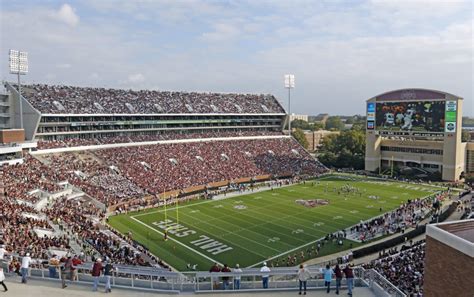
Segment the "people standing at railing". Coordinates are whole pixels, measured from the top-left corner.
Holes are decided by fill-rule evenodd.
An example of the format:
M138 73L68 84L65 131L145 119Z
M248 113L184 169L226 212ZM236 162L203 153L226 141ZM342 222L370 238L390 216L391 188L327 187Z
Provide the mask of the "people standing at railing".
M269 278L269 274L266 273L271 272L270 267L269 269L266 262L263 262L263 266L261 267L260 272L265 273L262 276L262 285L264 289L266 289L268 288Z
M326 268L324 269L323 270L325 285L325 286L327 289L327 293L331 292L330 291L330 287L333 274L333 270L331 269L329 265L326 265Z
M32 262L32 260L30 256L30 253L26 253L26 257L25 255L22 259L21 266L21 270L22 280L21 282L26 284L27 282L27 278L29 270L30 265Z
M98 283L99 285L99 280L101 273L103 269L102 261L99 257L95 262L92 269L92 275L94 280L93 285L93 290L94 292L97 291Z
M341 286L342 277L343 277L342 271L337 263L334 269L334 273L336 278L336 294L339 295L339 290Z
M224 276L222 277L223 283L223 288L224 290L228 290L230 285L229 281L230 277L228 276ZM226 273L231 272L231 270L226 263L224 266L221 271L222 272Z
M109 259L107 259L105 263L104 270L104 275L106 280L105 289L105 293L110 293L111 291L111 279L114 267L113 266Z
M303 294L302 293L302 289L304 288L304 295L306 295L307 285L307 280L311 278L311 275L309 271L306 267L305 265L301 264L298 272L299 286L299 295Z
M354 275L353 276L353 271L349 264L343 269L343 271L346 277L348 290L348 295L351 296L352 296L353 281Z
M57 255L53 255L51 259L50 259L48 263L49 277L52 278L57 278L57 271L59 267L60 263L60 262Z
M240 267L237 263L233 271L235 273L237 273L234 277L234 290L238 290L240 289L241 279L241 275L239 274L238 273L242 273L242 269Z

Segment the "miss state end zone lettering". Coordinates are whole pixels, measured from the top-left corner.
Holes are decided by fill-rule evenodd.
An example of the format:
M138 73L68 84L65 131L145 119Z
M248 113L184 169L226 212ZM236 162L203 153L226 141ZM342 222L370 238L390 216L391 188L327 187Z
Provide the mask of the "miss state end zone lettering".
M199 238L190 242L193 245L213 255L216 255L232 250L233 248L227 245L209 237L204 235L200 235ZM154 222L151 224L163 230L166 230L168 234L171 234L179 238L184 238L191 235L197 234L197 232L182 225L177 223L175 223L171 220L167 219L162 221Z

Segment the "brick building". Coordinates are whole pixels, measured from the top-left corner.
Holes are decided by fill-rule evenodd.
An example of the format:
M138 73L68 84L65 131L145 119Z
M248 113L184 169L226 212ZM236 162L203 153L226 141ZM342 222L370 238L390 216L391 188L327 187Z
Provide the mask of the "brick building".
M464 297L470 297L474 296L474 220L466 220L429 225L428 224L426 234L426 248L424 286L424 295L432 297L445 297L449 296Z

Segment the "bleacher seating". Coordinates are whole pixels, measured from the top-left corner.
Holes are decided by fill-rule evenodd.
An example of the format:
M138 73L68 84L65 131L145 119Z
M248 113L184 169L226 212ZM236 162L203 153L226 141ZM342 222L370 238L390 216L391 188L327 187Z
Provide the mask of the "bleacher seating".
M283 109L274 96L259 94L239 94L180 92L142 90L138 91L128 90L68 86L57 86L38 84L24 86L24 95L32 105L43 113L64 114L64 113L83 114L161 114L168 113L172 114L195 113L201 114L240 113L284 113Z

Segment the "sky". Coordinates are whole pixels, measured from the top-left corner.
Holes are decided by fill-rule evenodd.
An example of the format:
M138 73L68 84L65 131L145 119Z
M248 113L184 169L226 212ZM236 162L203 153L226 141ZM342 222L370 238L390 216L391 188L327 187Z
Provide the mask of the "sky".
M56 0L0 1L0 59L1 79L13 81L15 77L8 72L8 49L17 49L29 52L29 74L21 78L26 82L117 88L252 93L269 93L275 95L287 109L287 94L283 82L284 74L295 74L296 85L291 94L292 112L313 115L324 113L343 115L364 114L365 100L384 92L402 88L429 88L448 92L464 97L464 115L474 116L473 61L474 1L402 0L367 1L243 0L215 1L193 0L131 0L121 1L105 0L57 1Z

